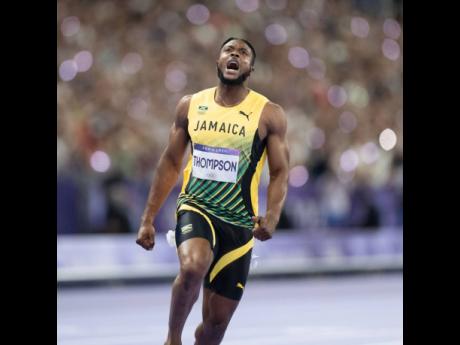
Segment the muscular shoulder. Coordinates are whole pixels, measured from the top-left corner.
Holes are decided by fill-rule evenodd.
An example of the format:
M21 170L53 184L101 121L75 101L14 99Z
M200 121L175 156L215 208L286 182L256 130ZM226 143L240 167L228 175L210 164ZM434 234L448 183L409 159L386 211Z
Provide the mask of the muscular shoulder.
M178 103L176 107L175 116L175 120L176 126L182 127L185 128L187 127L187 118L190 102L192 95L184 95Z
M275 103L269 101L265 105L262 113L262 117L261 121L267 135L277 133L281 133L279 134L285 133L287 126L287 118L285 113L282 107Z

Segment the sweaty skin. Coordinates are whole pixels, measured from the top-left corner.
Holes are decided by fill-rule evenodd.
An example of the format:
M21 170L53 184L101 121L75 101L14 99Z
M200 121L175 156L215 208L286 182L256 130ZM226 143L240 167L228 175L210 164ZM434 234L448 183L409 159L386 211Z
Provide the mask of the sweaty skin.
M287 191L289 155L286 133L287 129L287 120L283 109L275 103L267 102L259 119L258 132L261 140L267 138L267 155L270 177L268 189L267 211L265 215L253 217L254 225L253 234L258 240L265 241L272 237L279 219ZM187 131L188 123L187 117L191 95L187 95L180 100L175 111L174 121L170 130L168 144L159 161L153 179L137 238L136 243L147 250L152 250L155 243L155 231L153 221L158 211L176 183L181 172L182 162L190 138ZM199 294L202 281L213 260L213 255L209 244L202 238L192 238L182 243L178 248L180 271L173 285L168 334L165 345L181 345L181 335L187 317ZM205 287L203 302L203 321L195 331L196 345L216 345L220 344L228 324L239 302L219 295ZM246 43L240 40L231 40L223 46L216 64L225 79L236 80L243 75L249 77L254 68L252 64L252 51ZM234 85L225 84L220 79L215 96L215 101L223 107L233 106L241 102L249 92L247 81ZM238 70L227 69L227 65L230 60L238 61Z

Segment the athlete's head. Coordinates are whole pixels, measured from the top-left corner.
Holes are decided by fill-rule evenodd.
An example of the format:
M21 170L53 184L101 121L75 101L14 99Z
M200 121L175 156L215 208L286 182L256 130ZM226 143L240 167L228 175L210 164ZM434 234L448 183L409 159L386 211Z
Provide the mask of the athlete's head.
M217 70L218 76L221 82L226 85L240 85L248 78L254 69L254 65L256 54L252 45L245 39L231 37L225 40L221 46L219 57L217 61Z

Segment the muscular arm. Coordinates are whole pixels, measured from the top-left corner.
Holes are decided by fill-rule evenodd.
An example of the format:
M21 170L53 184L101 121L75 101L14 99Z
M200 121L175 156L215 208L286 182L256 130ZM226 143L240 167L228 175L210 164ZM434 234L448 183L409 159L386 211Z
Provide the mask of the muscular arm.
M170 131L168 145L161 156L156 170L153 179L145 209L142 218L141 226L138 235L137 243L146 249L152 249L154 244L154 229L152 223L158 211L176 183L179 176L183 158L189 139L187 132L187 114L190 100L190 96L186 96L181 99L176 108L175 119Z
M265 217L255 217L256 227L254 231L254 236L261 240L267 240L271 237L279 220L287 192L289 160L289 154L286 134L287 130L287 121L285 113L281 107L273 103L268 103L264 109L263 114L263 127L260 132L264 132L267 138L267 154L270 178L268 188L267 211Z

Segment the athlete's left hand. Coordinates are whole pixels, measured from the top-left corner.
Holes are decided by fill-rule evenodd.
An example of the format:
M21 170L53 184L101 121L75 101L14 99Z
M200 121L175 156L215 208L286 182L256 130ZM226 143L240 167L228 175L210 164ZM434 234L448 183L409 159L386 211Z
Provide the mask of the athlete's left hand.
M255 238L261 241L265 241L272 238L272 236L275 230L276 224L277 222L273 219L267 216L263 217L257 216L258 217L254 216L252 220L255 224L253 231L253 234Z

